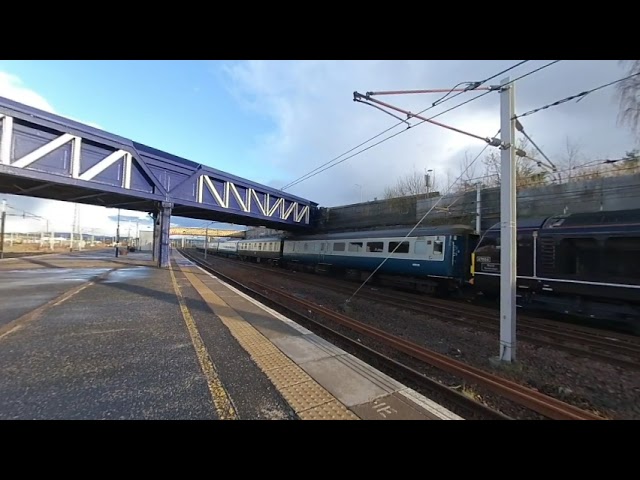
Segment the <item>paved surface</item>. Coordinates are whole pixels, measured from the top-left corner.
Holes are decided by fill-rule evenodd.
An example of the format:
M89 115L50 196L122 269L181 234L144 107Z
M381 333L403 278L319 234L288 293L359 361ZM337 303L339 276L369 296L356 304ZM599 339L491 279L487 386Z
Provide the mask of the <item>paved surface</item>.
M184 273L189 281L260 368L276 386L301 419L351 419L406 420L461 419L458 416L422 396L274 311L265 307L241 292L221 282L212 275L197 267L174 251L172 263Z
M5 259L0 260L0 336L2 327L28 312L49 302L74 286L80 285L112 269L136 265L151 265L149 256L145 254L133 254L115 259L113 250L103 250L103 251L50 255Z
M412 419L459 418L280 315L221 282L174 252L171 269L156 269L147 254L137 253L115 259L111 251L0 261L0 419Z
M29 290L22 284L13 288L13 295L7 304L21 305L19 310L5 317L5 328L0 327L0 419L216 419L222 417L214 402L213 389L196 353L169 271L148 267L148 257L130 255L123 264L114 262L109 254L90 254L46 258L47 265L33 264L0 264L0 285L5 285L6 273L40 278L38 288L47 293L41 301L40 315L18 316L37 302L28 300ZM235 418L250 419L297 418L292 409L211 312L181 273L176 272L185 304L196 323L206 351L211 352L222 381L234 400ZM58 284L78 273L64 266L79 265L85 277L71 279L63 286ZM81 283L82 279L106 270L109 275L92 283ZM78 292L68 298L69 288ZM52 298L66 289L61 298Z

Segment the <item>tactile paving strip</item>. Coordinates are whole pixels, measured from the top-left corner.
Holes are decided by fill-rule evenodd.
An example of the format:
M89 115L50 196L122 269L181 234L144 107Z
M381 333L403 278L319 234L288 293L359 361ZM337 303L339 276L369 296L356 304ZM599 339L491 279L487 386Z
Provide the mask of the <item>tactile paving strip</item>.
M331 402L323 404L313 408L304 411L299 414L300 418L304 420L359 420L359 418L349 410L345 409L343 405L337 401L331 401Z
M251 357L261 370L265 373L302 420L359 420L359 418L341 403L277 348L261 333L245 320L215 293L199 278L191 272L185 271L181 268L189 281Z
M248 343L241 341L243 347L250 353L251 357L257 360L258 359L263 356L275 353L279 350L272 344L263 342L259 343Z
M278 352L273 354L259 357L259 366L264 372L268 374L271 370L278 369L285 367L291 366L291 360L278 350ZM257 358L254 360L258 363Z
M296 412L301 412L330 402L335 400L333 396L313 380L310 380L306 382L281 389L280 391L285 398Z
M296 366L287 365L283 367L279 367L265 372L269 377L274 385L279 389L288 387L309 381L312 378L305 372Z

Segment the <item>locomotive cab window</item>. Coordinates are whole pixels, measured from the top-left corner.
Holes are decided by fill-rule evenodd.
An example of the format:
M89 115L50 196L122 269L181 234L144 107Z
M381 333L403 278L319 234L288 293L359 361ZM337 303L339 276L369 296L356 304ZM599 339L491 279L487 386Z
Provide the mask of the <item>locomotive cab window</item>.
M389 242L388 251L389 253L400 254L405 253L409 253L409 242L405 241L403 242Z
M441 255L443 254L444 246L444 242L440 240L436 240L433 244L433 254L436 255Z
M605 263L605 270L608 275L615 279L640 280L640 237L614 237L606 239L604 252L607 259Z
M563 238L559 244L557 259L557 266L559 273L570 275L575 275L579 278L589 279L596 278L599 272L600 264L600 250L597 241L593 238Z
M428 250L427 249L427 244L429 243L430 245L431 241L420 240L416 240L414 248L415 254L420 255L426 255Z

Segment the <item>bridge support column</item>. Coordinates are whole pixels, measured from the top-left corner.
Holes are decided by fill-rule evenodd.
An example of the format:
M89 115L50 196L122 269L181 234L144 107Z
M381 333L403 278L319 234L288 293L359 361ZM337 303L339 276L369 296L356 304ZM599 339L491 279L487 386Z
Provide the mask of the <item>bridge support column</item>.
M158 266L161 268L168 268L170 263L170 221L173 204L169 202L162 202L159 216L160 218L159 247Z
M153 212L153 229L152 252L152 261L157 261L159 257L159 216L157 212Z

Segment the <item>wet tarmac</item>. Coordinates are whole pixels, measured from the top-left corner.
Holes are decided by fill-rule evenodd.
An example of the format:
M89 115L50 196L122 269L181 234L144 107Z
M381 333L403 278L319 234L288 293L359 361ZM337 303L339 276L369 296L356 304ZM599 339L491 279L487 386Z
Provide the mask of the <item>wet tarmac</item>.
M39 317L31 321L18 320L26 324L0 335L0 419L217 419L211 395L185 324L168 270L141 266L120 264L117 270L106 269L108 273L80 291L78 286L96 274L105 273L105 268L82 269L44 268L31 271L0 270L0 309L5 321L71 288L74 294L63 301L50 303ZM7 307L12 308L13 314L7 315ZM78 263L75 256L69 262ZM213 317L208 310L208 321Z
M139 278L151 268L153 263L149 252L136 252L116 257L112 249L76 252L6 259L0 261L0 329L30 311L43 305L73 288L91 280L114 269L105 280L108 282L125 282L129 279Z
M110 270L110 268L86 268L76 269L54 268L40 268L38 269L6 270L0 271L0 328L36 308L59 296L73 287L84 283Z

